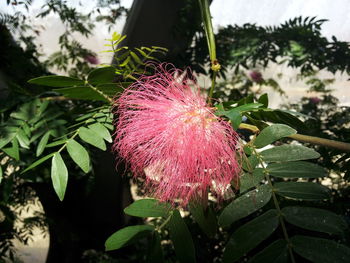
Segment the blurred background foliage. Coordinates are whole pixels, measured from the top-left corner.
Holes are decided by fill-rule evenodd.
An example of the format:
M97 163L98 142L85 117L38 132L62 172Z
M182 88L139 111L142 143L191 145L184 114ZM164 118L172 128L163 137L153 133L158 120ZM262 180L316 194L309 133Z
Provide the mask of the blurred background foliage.
M41 27L34 26L26 11L32 4L31 0L21 1L7 0L7 4L15 8L21 6L25 8L12 14L0 13L0 106L1 129L20 123L22 131L10 147L2 145L0 154L2 171L0 187L0 257L15 260L14 238L26 245L33 234L33 228L38 227L50 236L50 245L47 262L142 262L147 250L142 242L113 253L105 253L103 246L105 240L115 229L141 221L124 215L122 209L132 202L128 177L121 177L123 167L119 167L117 176L115 169L114 158L111 154L85 144L90 154L92 168L86 175L63 153L70 174L69 183L65 199L61 204L52 190L49 164L45 163L24 175L20 172L37 159L38 148L45 130L49 129L55 131L49 136L57 138L64 137L78 119L91 110L106 105L100 101L68 100L63 98L56 92L39 85L27 84L29 79L59 71L71 77L85 79L89 72L99 64L97 54L85 48L84 43L76 40L75 33L90 37L96 21L103 22L111 29L118 18L130 14L129 10L121 5L119 0L98 0L93 13L82 13L62 0L47 0L37 16L44 18L53 13L58 15L66 31L59 37L59 50L44 57L34 39L40 34ZM297 103L284 104L280 108L302 112L303 126L296 122L293 128L305 134L342 141L350 141L350 107L338 105L338 100L329 88L335 79L320 79L317 74L320 70L349 74L350 49L349 43L338 40L334 37L330 40L322 36L321 28L325 20L313 17L297 17L277 26L265 27L253 24L227 26L219 29L216 35L218 60L222 66L221 77L214 97L218 102L237 101L244 99L248 102L256 100L263 94L264 87L270 87L284 97L284 88L278 84L279 79L265 78L262 71L273 63L295 68L299 71L299 77L316 96L303 98ZM202 27L197 1L183 1L182 7L174 14L178 22L174 24L171 33L175 36L182 36L176 52L170 49L168 57L161 48L153 47L151 60L170 62L182 69L189 67L196 73L211 74L206 40ZM348 181L350 177L350 154L319 146L309 145L317 150L322 156L317 162L331 174L327 185L332 189L332 201L325 205L328 209L341 215L350 223L350 212ZM203 236L192 217L185 217L186 222L193 236L199 236L195 244L199 262L218 262L229 233L221 231L213 240ZM130 52L142 58L142 63L148 59L142 52L149 51L140 48L141 52L131 49L118 55L119 61L138 61ZM20 216L22 209L40 202L45 213L37 213L23 221ZM119 81L130 81L131 74L143 71L143 67L134 72L124 68L118 76ZM176 261L170 244L164 243L165 254L171 263ZM44 120L46 126L36 126L37 118ZM129 66L129 62L116 63L116 67ZM344 235L342 241L349 245L348 235ZM256 116L256 120L263 119L268 120L269 116ZM114 81L116 77L108 75L108 82ZM248 138L246 131L240 131L243 137ZM167 239L168 232L164 231L163 238ZM243 221L251 220L253 215ZM240 221L234 227L244 223Z

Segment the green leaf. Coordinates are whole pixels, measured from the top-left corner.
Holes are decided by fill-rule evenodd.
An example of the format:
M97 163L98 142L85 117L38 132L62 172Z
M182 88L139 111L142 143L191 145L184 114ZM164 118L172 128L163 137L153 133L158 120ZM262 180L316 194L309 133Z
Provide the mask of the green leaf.
M265 93L263 94L259 97L258 102L259 103L263 104L263 105L266 109L268 106L268 95L269 94Z
M110 133L107 128L100 123L98 123L98 122L88 126L90 130L91 129L93 131L108 142L111 143L113 141L111 136Z
M287 222L289 223L305 229L332 234L342 234L348 227L346 221L340 216L332 212L322 209L310 207L303 207L294 206L290 207L286 207L281 210Z
M297 133L297 131L290 127L286 125L282 124L274 124L270 126L269 126L262 130L260 134L255 138L254 144L257 148L261 148L266 146L284 137L290 136L291 135Z
M250 263L284 263L288 262L288 249L287 244L285 240L280 239L275 241L263 250L254 256L249 262Z
M1 149L8 155L18 161L20 159L19 154L19 148L18 141L15 137L12 142L12 147L6 148Z
M79 86L75 87L71 87L65 88L55 89L53 90L57 92L68 98L84 100L97 100L107 102L109 102L107 98L103 96L104 95L99 92L98 92L97 88L93 87L94 88L87 86Z
M238 111L230 111L226 116L231 120L232 126L235 130L237 130L242 121L242 116L240 112Z
M134 202L130 205L124 209L124 211L127 215L139 217L167 217L169 213L170 209L170 207L166 204L159 201L155 199L141 199Z
M292 245L293 249L296 253L312 262L319 263L348 263L350 256L350 249L348 247L333 241L325 239L298 235L291 238Z
M254 187L258 186L260 182L264 179L264 169L262 168L257 168L255 169L254 169L252 174L248 173L243 174L240 178L240 192L242 193L251 188Z
M99 90L104 94L110 97L114 97L115 95L124 91L124 88L128 87L131 83L132 82L124 82L120 83L109 83L99 84L95 87Z
M241 112L250 111L254 109L260 108L260 107L264 105L260 103L249 103L233 108L233 109L229 111L235 110Z
M217 231L217 219L215 214L213 210L209 207L205 210L204 211L203 206L197 203L195 203L190 206L190 211L195 220L206 235L211 238L214 237Z
M154 230L151 241L149 245L147 256L147 262L154 263L160 263L164 262L164 258L162 249L161 244L161 238L158 232Z
M89 172L90 168L90 159L89 155L87 151L83 146L73 139L70 139L67 143L67 150L69 154L73 160L85 173Z
M61 145L67 142L67 139L61 139L63 140L58 140L46 145L46 148L54 147L60 145Z
M146 225L137 225L133 226L129 226L122 229L121 229L113 234L106 240L105 245L105 249L106 251L115 250L128 245L132 244L136 242L140 239L147 236L148 235L153 231L154 231L154 226Z
M53 156L52 160L51 173L51 177L54 189L60 200L62 201L64 198L68 180L68 171L66 166L59 152L56 152Z
M66 87L82 85L85 83L83 82L85 81L74 78L63 76L52 75L48 76L41 76L43 77L34 78L28 81L28 83L33 84L52 87Z
M79 128L79 137L84 141L104 151L106 150L106 145L102 137L99 136L93 131L84 127L80 127L82 128Z
M248 252L254 248L259 244L266 239L275 231L278 226L279 222L277 215L276 210L270 210L240 227L234 232L227 245L224 252L223 257L223 263L230 262L235 262Z
M223 227L227 227L234 222L251 214L264 206L268 203L271 198L271 188L267 185L261 185L256 189L249 192L241 196L234 200L229 205L225 207L223 211L219 217L219 225Z
M252 155L247 158L244 158L243 161L242 168L247 171L252 172L258 164L259 162L259 160L256 155Z
M191 235L187 227L178 210L174 210L169 221L168 226L170 235L170 239L172 240L174 246L177 259L180 263L185 263L196 262L195 257L195 250Z
M20 145L24 148L29 149L29 145L30 143L29 139L25 133L22 129L19 129L17 133L16 138L17 138Z
M7 131L5 130L6 131L1 130L0 137L1 135L0 140L0 149L7 145L10 141L11 142L16 135L16 132Z
M49 139L49 138L51 131L47 131L43 136L39 142L37 147L36 154L37 157L41 155L45 148Z
M267 169L270 175L277 177L288 178L317 178L326 176L324 168L309 162L297 161L295 162L270 163L267 167Z
M279 146L276 146L270 149L265 150L261 152L264 161L269 162L283 162L294 161L311 159L315 159L320 157L320 154L315 151L312 149L299 145L283 145Z
M91 84L96 85L94 84L110 83L114 81L116 75L115 74L115 68L111 66L106 67L98 68L97 68L93 70L88 74L87 81Z
M52 153L43 157L31 164L31 165L21 172L21 174L22 174L34 168L48 159L52 157L55 153L56 152Z
M320 200L329 199L330 197L330 190L326 187L317 183L307 182L280 182L274 184L274 188L277 194L278 194L285 197L293 199L306 200Z

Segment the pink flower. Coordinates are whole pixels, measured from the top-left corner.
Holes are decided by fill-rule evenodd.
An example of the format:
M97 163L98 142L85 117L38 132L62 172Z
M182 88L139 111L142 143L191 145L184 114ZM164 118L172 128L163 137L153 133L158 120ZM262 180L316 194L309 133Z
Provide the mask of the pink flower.
M309 99L310 103L315 104L317 104L321 102L321 99L317 97L310 97Z
M249 75L253 82L259 83L263 81L264 80L261 73L257 71L251 71L249 74Z
M205 96L201 95L199 87L194 82L191 75L184 76L184 72L174 69L170 72L160 65L155 76L143 76L126 90L116 102L118 119L116 123L116 135L114 143L114 150L118 151L120 156L126 160L135 176L141 176L145 178L146 187L151 194L162 201L167 201L174 203L177 199L183 205L194 199L207 198L207 190L211 189L218 197L222 197L230 185L230 182L238 176L239 166L236 159L237 153L237 144L238 136L228 123L215 115L213 109L206 104Z
M88 55L84 57L84 60L89 63L95 65L96 65L100 63L98 58L96 56L90 55Z

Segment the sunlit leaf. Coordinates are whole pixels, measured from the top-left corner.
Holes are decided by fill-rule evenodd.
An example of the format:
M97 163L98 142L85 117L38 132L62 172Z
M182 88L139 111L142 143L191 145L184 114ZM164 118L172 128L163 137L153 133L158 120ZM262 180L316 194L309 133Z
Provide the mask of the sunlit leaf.
M80 144L74 140L72 139L70 139L67 143L66 147L69 154L73 160L85 173L89 172L90 168L90 158L88 153L86 149Z
M100 123L97 122L97 123L92 124L88 126L90 130L91 129L93 131L108 142L112 143L112 138L109 131L108 130L105 126Z
M147 236L153 231L154 231L154 227L150 225L135 225L133 226L129 226L122 229L118 231L113 234L106 240L105 245L105 249L106 251L115 250L128 245L132 244L136 242L140 239Z
M51 131L47 131L40 140L37 147L36 154L37 157L41 155L45 148L48 142L50 135Z
M254 141L254 144L257 148L261 148L270 144L284 137L286 137L296 133L297 131L290 127L286 125L282 124L274 124L270 126L269 126L262 130L260 134L258 135Z
M169 213L170 209L170 208L167 204L159 202L158 200L152 199L141 199L134 202L130 205L124 209L124 212L129 215L133 216L142 217L167 217Z
M84 127L80 127L82 128L79 128L79 137L84 141L104 151L106 150L106 145L102 137L99 136L93 131Z
M51 177L54 189L60 200L62 201L64 198L68 180L68 171L66 166L59 152L56 152L53 156L52 160L51 173Z

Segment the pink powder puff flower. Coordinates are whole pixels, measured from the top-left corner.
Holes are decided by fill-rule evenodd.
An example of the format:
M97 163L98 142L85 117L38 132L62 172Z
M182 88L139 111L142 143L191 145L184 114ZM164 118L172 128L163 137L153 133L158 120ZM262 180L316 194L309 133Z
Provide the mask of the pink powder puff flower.
M173 203L178 200L184 207L189 201L207 199L207 190L211 190L221 199L230 186L232 180L237 179L240 168L236 159L238 136L229 124L215 115L213 108L207 105L205 97L201 95L199 86L194 82L191 74L186 75L178 69L167 70L163 65L157 67L157 74L150 76L142 76L126 90L116 102L117 110L116 135L113 148L129 165L135 177L141 176L145 178L146 189L155 197L162 201Z
M249 75L253 82L260 83L264 80L261 73L258 71L251 71L249 74Z
M96 56L90 55L88 55L84 57L84 60L89 63L93 65L96 65L100 63L98 58Z

